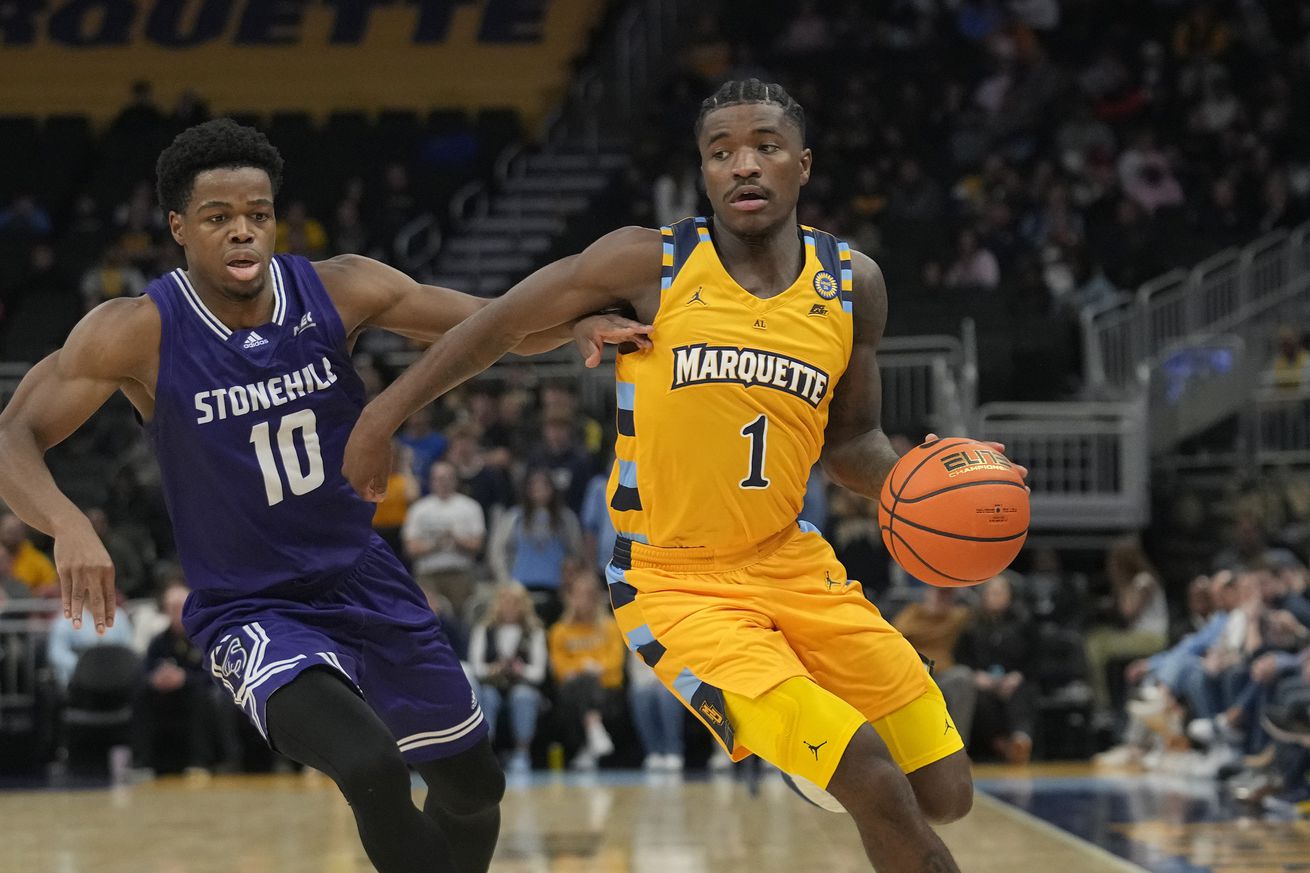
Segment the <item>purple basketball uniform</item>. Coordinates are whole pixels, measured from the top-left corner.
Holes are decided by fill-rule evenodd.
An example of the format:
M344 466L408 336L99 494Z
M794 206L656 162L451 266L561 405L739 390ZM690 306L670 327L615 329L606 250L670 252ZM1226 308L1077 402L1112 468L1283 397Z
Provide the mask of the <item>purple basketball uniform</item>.
M350 360L344 326L311 264L302 257L275 255L267 277L276 298L271 322L252 329L230 330L209 311L181 269L153 281L147 289L161 315L160 361L153 417L145 427L161 468L163 490L176 537L178 553L192 591L183 618L187 633L208 653L212 672L267 739L266 703L270 695L310 667L335 670L346 678L389 726L407 760L420 761L458 754L478 742L488 731L463 669L421 592L388 547L370 528L374 506L358 497L340 472L346 442L364 403L364 387Z

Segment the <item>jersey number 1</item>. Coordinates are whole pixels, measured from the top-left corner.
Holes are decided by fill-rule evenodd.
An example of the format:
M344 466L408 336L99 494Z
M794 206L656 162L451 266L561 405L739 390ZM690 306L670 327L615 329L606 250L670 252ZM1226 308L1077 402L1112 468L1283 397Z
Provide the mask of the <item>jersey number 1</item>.
M290 490L295 495L303 495L319 487L326 480L316 428L316 418L312 409L303 409L282 418L277 433L277 445ZM270 507L284 500L282 481L270 438L270 422L261 422L252 427L250 440L253 444L263 477L267 500ZM296 431L302 431L308 470L302 468L300 455L295 444Z
M739 483L740 488L755 489L769 488L770 481L763 476L766 450L766 440L768 421L766 415L761 415L743 428L740 433L750 440L750 463L748 476Z

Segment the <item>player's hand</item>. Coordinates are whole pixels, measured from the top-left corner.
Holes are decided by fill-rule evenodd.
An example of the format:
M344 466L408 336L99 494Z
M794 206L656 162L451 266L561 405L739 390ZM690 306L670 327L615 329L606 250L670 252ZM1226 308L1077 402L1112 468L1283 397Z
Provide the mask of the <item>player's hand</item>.
M604 314L583 318L574 325L573 331L576 345L587 367L594 368L600 363L603 345L631 343L639 350L648 350L654 346L648 336L654 327L613 314Z
M977 442L1003 455L1005 454L1005 445L1001 443L992 441L980 441ZM1021 478L1026 480L1029 472L1027 468L1015 462L1007 456L1007 458L1014 467L1020 474ZM931 442L942 438L933 433L929 433L925 438L924 442Z
M382 501L386 496L389 474L392 467L392 434L375 426L368 420L366 408L352 430L343 455L342 473L354 489L364 500L377 503Z
M113 626L115 614L114 566L103 544L85 516L81 516L66 530L56 530L54 540L54 559L59 579L64 617L71 620L75 629L81 629L84 607L90 608L97 635L103 635L106 629Z

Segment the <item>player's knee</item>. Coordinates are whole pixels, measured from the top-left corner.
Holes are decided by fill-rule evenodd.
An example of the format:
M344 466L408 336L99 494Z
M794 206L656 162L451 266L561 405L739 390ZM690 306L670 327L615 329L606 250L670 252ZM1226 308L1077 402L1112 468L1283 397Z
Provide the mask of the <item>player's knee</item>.
M925 817L933 824L947 824L963 818L971 809L973 801L973 786L971 778L967 772L960 776L935 786L934 790L916 794L920 809Z
M493 808L499 804L505 793L505 776L488 743L484 742L468 751L449 759L418 765L417 769L429 786L428 804L435 804L448 813L458 817L471 816Z
M353 806L360 802L374 803L402 797L408 800L410 796L410 779L407 767L399 752L394 746L389 744L361 748L348 760L340 762L335 777L339 787L346 798Z

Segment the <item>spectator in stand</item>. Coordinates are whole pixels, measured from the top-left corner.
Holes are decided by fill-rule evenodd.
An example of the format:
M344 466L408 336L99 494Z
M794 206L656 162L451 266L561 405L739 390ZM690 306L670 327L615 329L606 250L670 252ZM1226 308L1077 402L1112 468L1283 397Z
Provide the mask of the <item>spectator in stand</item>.
M402 535L406 555L412 562L417 583L431 600L437 596L446 596L456 615L461 615L465 604L473 592L475 581L475 561L483 546L486 534L485 521L481 506L473 499L456 491L457 477L454 467L446 462L437 462L431 467L429 495L414 501L405 517Z
M891 586L891 559L881 538L876 520L876 502L843 489L839 488L832 491L830 524L824 533L831 543L837 558L845 568L849 578L860 581L865 598L877 604Z
M100 261L83 275L80 287L85 306L88 310L107 300L142 295L146 285L145 277L138 268L127 262L119 245L111 245L105 251Z
M548 659L545 631L533 608L531 596L520 584L510 583L499 586L484 619L475 625L470 636L468 660L477 683L479 700L494 740L499 724L500 713L507 707L514 749L507 768L512 773L524 773L531 769L529 753L536 729L541 702L540 689L546 678Z
M1278 328L1276 336L1277 351L1267 376L1267 381L1279 389L1291 391L1299 390L1307 384L1306 371L1310 363L1310 352L1305 347L1301 331L1289 325L1283 325Z
M60 346L85 310L78 292L76 280L67 276L58 262L53 248L44 242L31 245L28 254L28 269L9 292L7 298L4 331L0 338L0 358L21 361L39 361Z
M602 471L593 476L587 487L580 516L584 543L583 550L586 557L595 557L593 567L600 576L605 577L608 565L612 557L617 536L609 511L608 489L610 474L613 464L613 454L610 453Z
M541 437L536 450L528 458L528 467L548 470L557 490L561 493L567 507L575 514L581 510L587 484L595 471L594 457L577 444L577 421L551 409L541 428Z
M628 704L637 733L645 752L644 768L649 771L681 772L684 765L684 705L658 679L651 668L634 651L628 656Z
M571 421L575 424L574 431L581 433L580 447L586 453L593 456L605 449L604 440L604 429L598 420L580 406L576 391L571 382L563 380L550 380L543 383L540 390L540 404L543 420L557 419Z
M327 256L329 249L327 232L320 221L308 214L308 209L302 200L292 200L284 215L277 223L276 252L300 255L313 260L318 260Z
M109 554L114 566L116 588L127 599L149 596L151 588L149 574L137 546L120 531L112 527L105 511L97 506L86 511L87 518Z
M27 585L12 575L12 558L7 549L0 548L0 606L11 600L25 600L32 597L32 592Z
M134 636L133 626L128 615L120 607L112 625L106 626L102 634L97 634L89 606L84 609L82 627L76 630L70 621L52 621L46 655L61 693L66 689L82 653L94 647L105 645L115 645L132 648Z
M8 554L10 563L8 571L11 576L26 585L32 596L55 596L59 594L57 573L53 561L32 543L27 526L15 515L5 511L0 517L0 545Z
M134 757L136 766L151 769L158 773L173 773L210 766L215 760L213 723L216 718L214 690L204 652L192 643L182 625L182 612L189 590L184 584L176 583L168 586L160 595L161 607L170 625L150 642L145 655L145 676L134 707Z
M1271 545L1268 541L1261 519L1254 511L1245 510L1238 513L1228 533L1231 545L1220 552L1213 558L1212 565L1214 570L1228 569L1233 571L1290 565L1299 566L1301 561L1286 547Z
M562 618L548 630L550 666L557 685L557 708L566 751L573 754L572 767L581 770L594 770L600 759L613 752L614 744L603 722L606 715L614 716L621 712L624 704L622 693L627 648L607 604L602 603L602 589L596 576L588 570L581 570L571 577L565 591L565 606Z
M385 167L382 190L377 200L377 208L369 226L376 232L384 259L389 262L392 258L392 244L399 231L418 214L418 201L412 188L408 166L401 162L393 161Z
M1136 538L1128 538L1115 543L1106 555L1106 575L1111 586L1109 614L1113 623L1095 626L1086 634L1085 647L1096 718L1099 724L1107 725L1115 721L1106 668L1115 660L1147 657L1164 649L1168 639L1168 608L1159 576Z
M655 221L665 227L684 217L697 214L700 200L699 175L695 170L695 161L683 159L670 161L663 172L654 181L652 196Z
M160 273L159 264L163 238L167 230L162 212L155 201L154 184L149 180L142 180L136 184L128 200L118 205L113 214L111 224L111 233L127 260L147 275Z
M1182 205L1184 200L1183 189L1173 173L1170 160L1156 145L1154 131L1145 127L1138 134L1133 145L1120 156L1117 167L1120 184L1125 193L1149 214L1154 214L1158 209Z
M6 208L0 210L0 237L8 237L28 239L45 239L52 235L54 226L49 214L32 195L27 193L18 195Z
M455 468L458 479L458 490L476 500L482 508L489 527L494 527L499 515L504 512L514 503L515 497L514 485L508 474L503 468L490 466L486 463L485 454L479 442L479 431L472 422L464 422L447 429L448 446L444 459Z
M1195 578L1188 583L1184 614L1172 624L1178 629L1171 633L1171 638L1177 640L1186 635L1196 633L1206 627L1217 612L1212 579L1204 574Z
M528 471L522 483L520 503L502 516L492 535L487 554L488 561L499 583L519 582L532 593L538 614L548 626L559 617L562 609L561 590L565 560L582 558L582 542L581 527L577 517L563 502L550 474L541 468Z
M971 616L969 607L958 601L958 589L924 586L923 602L908 604L898 613L892 623L922 656L932 662L932 675L941 689L948 709L965 744L970 742L977 692L973 669L955 662L955 652L961 636Z
M944 281L946 287L964 289L994 290L1000 282L1000 269L995 255L988 249L981 246L974 230L967 228L960 231L957 244L957 257L946 273Z
M429 406L421 409L407 420L403 429L397 438L412 451L413 473L423 492L427 493L430 468L435 461L443 457L447 447L447 439L433 427L434 408Z
M1035 631L1026 612L1014 602L1012 583L1008 574L1001 574L981 586L981 604L963 630L955 651L957 663L973 670L973 680L978 693L973 721L972 747L988 754L994 754L1011 764L1025 764L1031 756L1033 727L1039 688L1024 673L1030 671L1035 650Z
M348 199L340 202L335 209L333 227L331 237L331 249L334 254L368 254L370 250L370 238L369 233L361 218L360 204Z
M412 449L397 439L393 444L392 469L388 478L386 495L377 505L373 519L373 528L388 544L398 556L406 556L402 535L403 525L413 503L419 498L420 492L419 484L413 473Z

